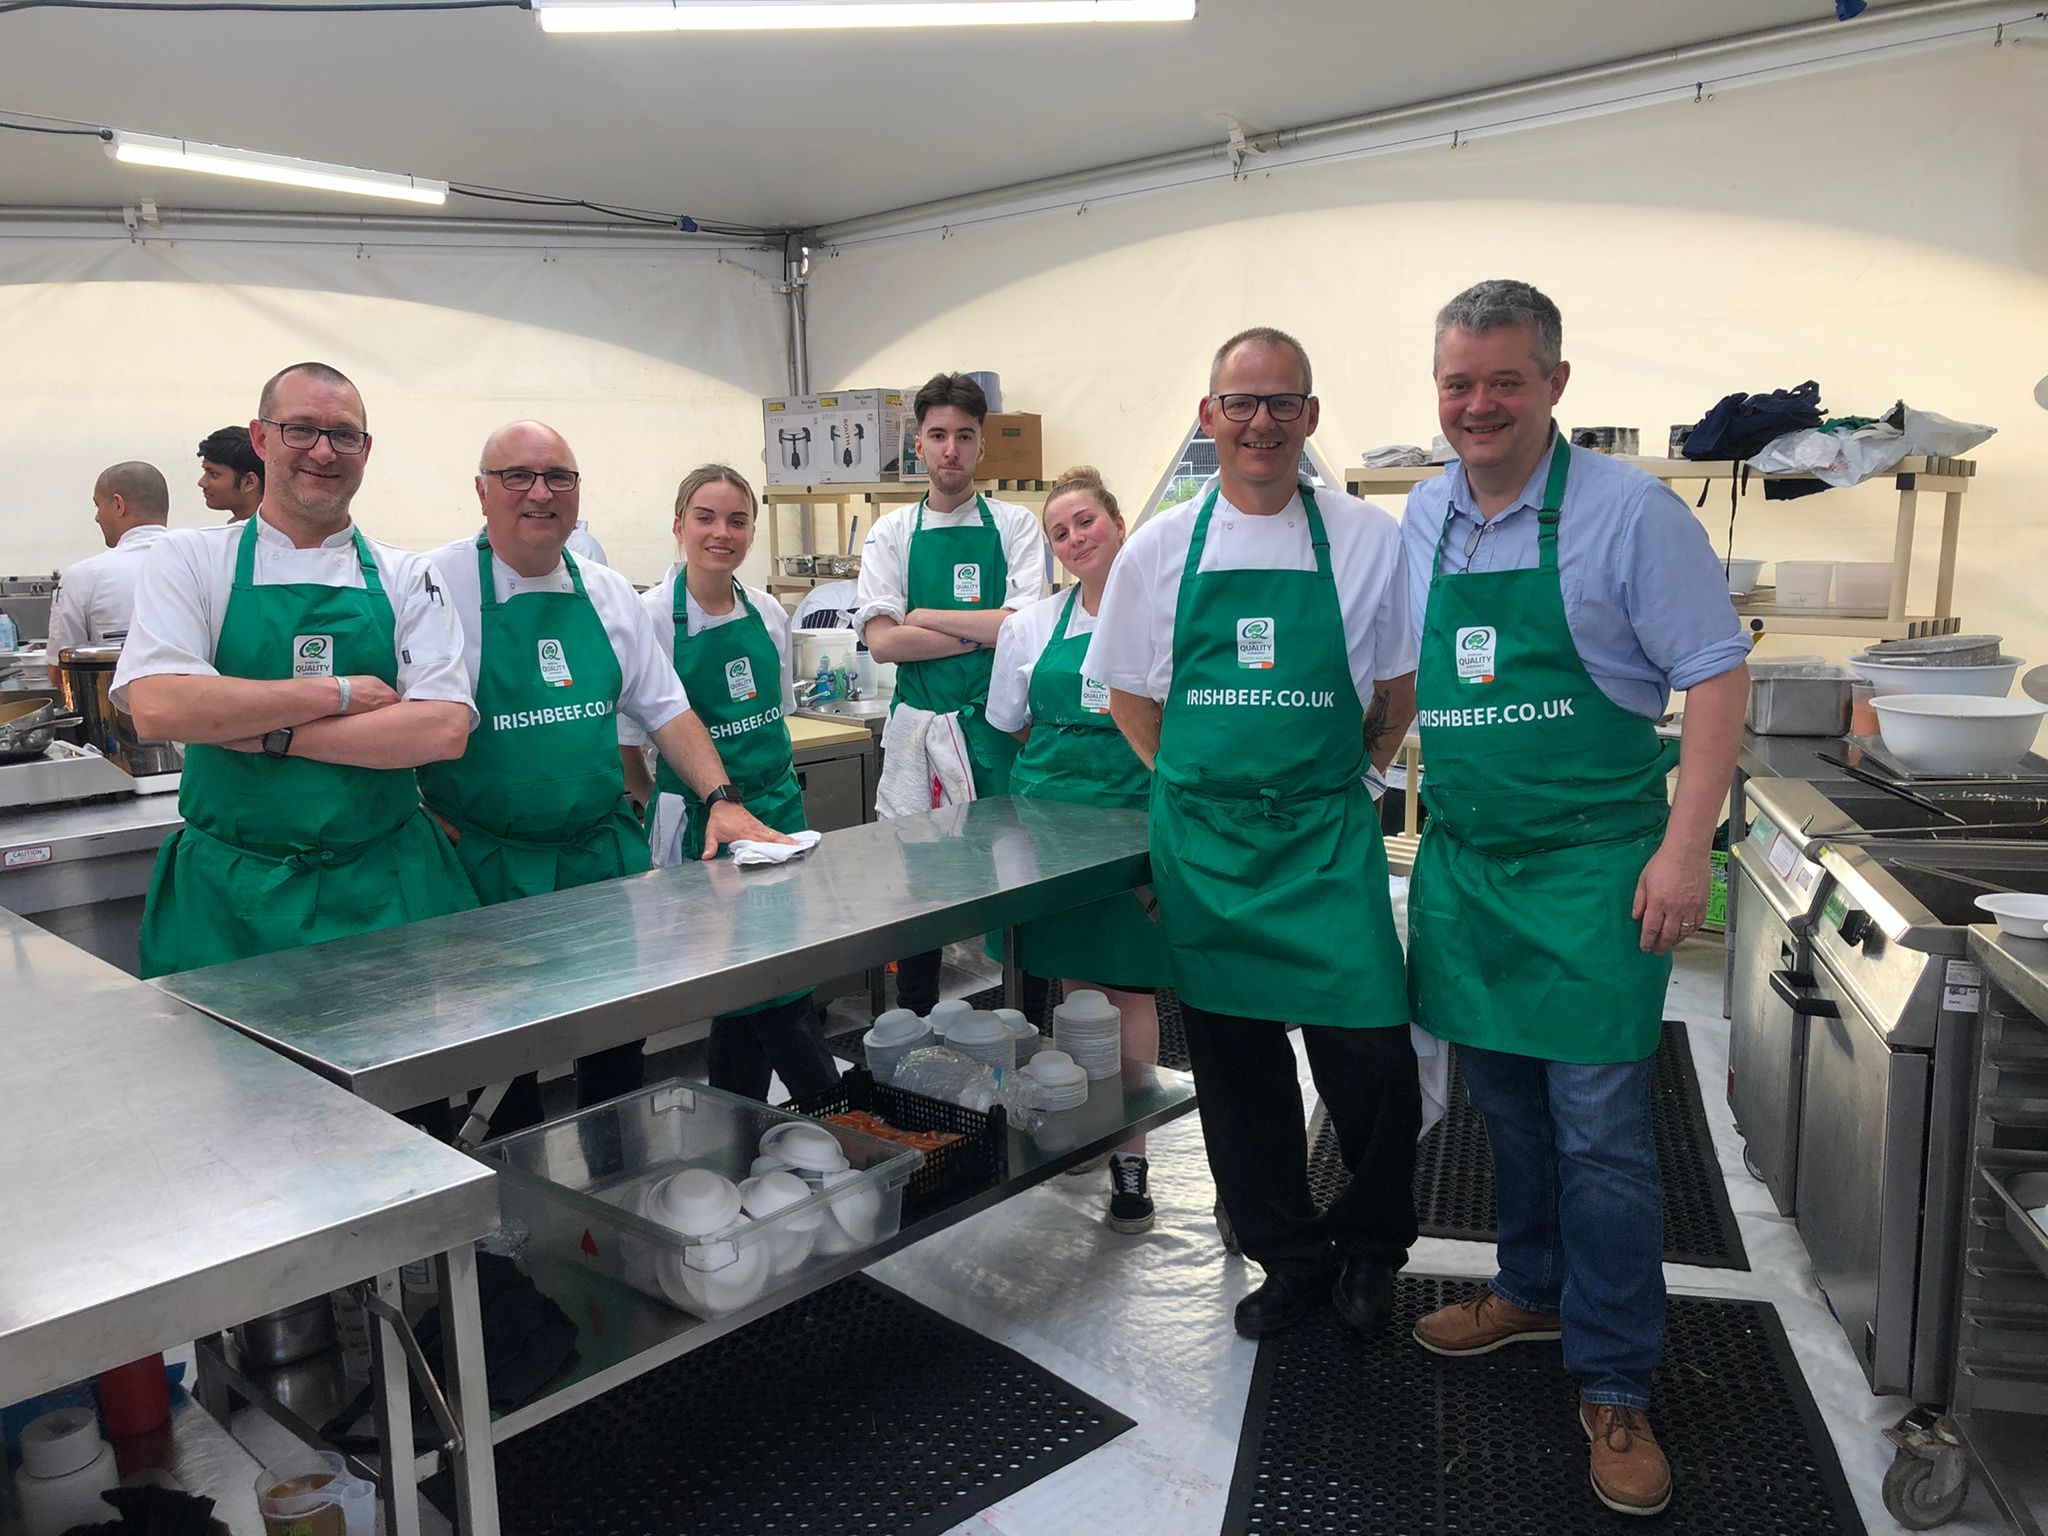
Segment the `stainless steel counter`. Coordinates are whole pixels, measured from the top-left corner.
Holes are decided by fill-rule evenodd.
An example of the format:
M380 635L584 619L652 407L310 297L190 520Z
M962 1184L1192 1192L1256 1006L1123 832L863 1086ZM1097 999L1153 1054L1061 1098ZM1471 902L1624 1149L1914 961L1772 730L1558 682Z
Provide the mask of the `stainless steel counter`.
M2037 1019L2048 1021L2048 940L2020 939L2002 932L1993 923L1973 926L1969 936L1969 956L1985 969L1988 977Z
M0 1187L0 1400L16 1400L485 1235L497 1225L495 1179L487 1170L12 914L0 909L0 984L8 1000L0 1022L0 1124L6 1128L5 1174Z
M915 817L831 831L808 857L782 866L739 870L726 861L667 869L328 943L160 978L155 984L384 1108L401 1109L775 996L796 987L1130 889L1149 877L1145 814L1003 797Z
M1795 736L1764 736L1745 729L1738 760L1738 777L1783 778L1827 781L1851 778L1842 768L1821 761L1818 754L1825 753L1842 759L1851 756L1846 738Z

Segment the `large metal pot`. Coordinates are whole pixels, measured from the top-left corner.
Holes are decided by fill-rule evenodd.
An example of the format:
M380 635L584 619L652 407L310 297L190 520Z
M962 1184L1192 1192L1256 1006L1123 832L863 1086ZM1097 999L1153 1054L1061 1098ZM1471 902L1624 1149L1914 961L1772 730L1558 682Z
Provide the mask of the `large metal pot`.
M58 728L80 724L80 716L58 716L54 703L43 699L25 699L0 704L0 763L23 761L42 755L54 739Z
M235 1326L234 1331L244 1364L265 1369L285 1366L331 1348L336 1338L331 1304L327 1296L323 1295Z
M111 688L121 653L120 645L65 647L58 657L67 701L83 721L88 742L132 776L139 777L181 771L182 751L174 742L141 740L129 715L116 707L111 698Z

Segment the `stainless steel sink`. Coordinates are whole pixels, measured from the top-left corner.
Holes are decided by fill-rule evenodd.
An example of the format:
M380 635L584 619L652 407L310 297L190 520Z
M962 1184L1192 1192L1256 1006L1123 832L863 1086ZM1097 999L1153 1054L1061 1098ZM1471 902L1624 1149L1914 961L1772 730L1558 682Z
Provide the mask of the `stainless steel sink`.
M798 716L829 720L851 720L870 723L887 718L890 706L889 700L864 698L857 700L836 699L819 703L801 705L796 712Z

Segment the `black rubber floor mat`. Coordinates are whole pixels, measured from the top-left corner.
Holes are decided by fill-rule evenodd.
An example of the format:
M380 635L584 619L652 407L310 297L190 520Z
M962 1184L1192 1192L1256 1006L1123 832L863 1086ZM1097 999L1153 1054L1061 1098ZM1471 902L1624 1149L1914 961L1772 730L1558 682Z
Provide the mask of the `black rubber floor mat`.
M497 1447L495 1461L504 1536L840 1536L936 1536L1123 1433L1133 1422L1026 1359L873 1280L857 1276L824 1289ZM445 1475L425 1485L429 1497L452 1518L453 1488Z
M1652 1129L1664 1189L1666 1262L1713 1268L1749 1269L1748 1262L1712 1143L1684 1025L1668 1020L1654 1063ZM1421 1140L1414 1184L1419 1223L1424 1236L1492 1243L1497 1238L1497 1209L1491 1157L1482 1115L1471 1105L1453 1052L1448 1114ZM1327 1205L1347 1180L1333 1128L1326 1122L1310 1153L1310 1183L1320 1203Z
M1788 1347L1781 1321L1768 1303L1670 1298L1665 1358L1653 1386L1652 1425L1673 1467L1671 1507L1652 1524L1602 1508L1587 1483L1587 1441L1576 1419L1577 1395L1556 1343L1519 1345L1470 1359L1446 1359L1424 1352L1409 1336L1417 1318L1470 1292L1473 1282L1404 1276L1398 1281L1393 1321L1375 1340L1362 1342L1327 1308L1299 1328L1260 1343L1222 1536L1554 1536L1651 1531L1666 1536L1860 1536L1865 1531L1824 1425Z

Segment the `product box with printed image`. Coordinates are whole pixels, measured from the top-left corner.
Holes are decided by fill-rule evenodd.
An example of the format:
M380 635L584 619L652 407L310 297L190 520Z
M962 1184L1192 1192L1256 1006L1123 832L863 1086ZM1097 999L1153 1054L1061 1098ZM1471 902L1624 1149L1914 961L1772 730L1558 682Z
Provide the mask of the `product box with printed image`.
M772 397L763 400L765 480L769 485L869 483L897 478L899 443L909 400L903 391L871 389L842 391L806 396Z
M977 480L1044 480L1042 417L1034 413L991 413L984 422L985 453L976 474ZM926 467L916 454L917 424L913 415L906 415L903 425L900 454L901 480L922 482L929 479Z

